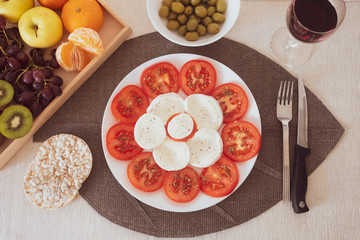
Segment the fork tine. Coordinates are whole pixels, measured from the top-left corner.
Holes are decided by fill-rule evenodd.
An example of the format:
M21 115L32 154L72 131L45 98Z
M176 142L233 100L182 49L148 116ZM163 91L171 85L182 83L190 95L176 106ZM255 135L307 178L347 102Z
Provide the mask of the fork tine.
M291 103L289 103L290 101L290 83L292 82L288 81L287 82L286 95L284 96L286 96L284 100L284 105L287 105Z
M277 100L277 104L280 105L281 103L281 97L282 89L283 81L281 81L280 84L278 95Z
M283 88L282 97L281 104L286 105L286 100L287 102L286 98L287 94L286 92L288 91L286 91L288 83L287 85L287 81L285 81L284 84Z
M289 104L291 105L292 104L293 96L293 92L294 82L292 82L291 86L290 95L290 99Z

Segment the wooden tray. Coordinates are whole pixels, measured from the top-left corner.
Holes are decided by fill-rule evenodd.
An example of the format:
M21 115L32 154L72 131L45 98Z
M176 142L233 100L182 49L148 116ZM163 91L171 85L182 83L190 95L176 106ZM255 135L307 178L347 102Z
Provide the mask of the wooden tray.
M100 36L103 42L104 48L104 53L101 55L95 58L80 72L67 72L61 69L56 69L54 73L62 77L64 81L64 85L62 87L63 92L62 95L54 99L43 111L36 119L33 124L31 131L27 135L22 138L11 140L7 139L0 147L0 169L12 158L14 154L20 150L20 149L36 132L70 97L102 64L131 34L131 28L105 3L101 0L97 1L102 5L104 12L104 23L102 27L99 31ZM59 44L67 41L68 34L64 29L64 35Z

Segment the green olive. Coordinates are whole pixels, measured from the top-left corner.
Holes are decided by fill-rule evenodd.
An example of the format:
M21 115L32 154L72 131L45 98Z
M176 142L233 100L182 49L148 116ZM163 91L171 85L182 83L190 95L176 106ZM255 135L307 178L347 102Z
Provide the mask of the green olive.
M199 22L194 19L190 19L187 23L187 30L189 31L193 31L197 29Z
M191 41L196 41L199 37L199 36L198 32L187 32L185 38L186 36L186 40Z
M212 23L212 19L208 16L206 17L201 20L202 24L206 26L210 23Z
M181 2L185 5L189 5L190 4L190 0L181 0Z
M205 7L203 6L199 6L195 7L195 13L198 17L203 18L206 16L207 16L207 11Z
M216 11L216 8L213 6L209 6L207 10L207 14L208 16L212 16Z
M177 17L177 21L182 25L186 24L187 20L187 16L184 14L179 14Z
M196 6L200 4L201 0L191 0L190 3L191 1L191 5Z
M185 6L180 2L173 2L171 6L171 10L174 12L179 14L180 13L184 12L185 8Z
M163 6L166 6L170 8L173 1L174 0L163 0L162 3Z
M196 31L200 34L198 35L202 36L206 35L207 31L207 29L204 25L200 24L199 23L197 30Z
M168 20L175 20L177 18L177 14L171 11L168 17Z
M191 19L195 19L199 24L201 21L201 19L197 16L193 14L194 15L189 16L189 20Z
M180 28L178 30L178 31L181 36L185 36L186 32L187 32L187 28L186 25L184 25L180 26Z
M218 0L216 4L216 8L217 12L224 13L226 10L226 2L223 0Z
M180 26L179 22L175 20L169 20L167 26L168 29L174 31L178 30Z
M217 3L217 0L209 0L207 3L208 5L213 6Z
M190 6L186 6L184 12L187 16L190 16L193 12L193 7L189 5Z
M212 19L214 22L223 23L225 20L225 16L222 14L217 12L212 15Z
M170 12L170 11L169 7L165 6L162 6L159 11L159 16L162 18L167 18L169 16Z
M209 25L208 23L207 30L208 32L212 34L215 34L219 32L220 30L220 28L218 24L216 23L210 23Z

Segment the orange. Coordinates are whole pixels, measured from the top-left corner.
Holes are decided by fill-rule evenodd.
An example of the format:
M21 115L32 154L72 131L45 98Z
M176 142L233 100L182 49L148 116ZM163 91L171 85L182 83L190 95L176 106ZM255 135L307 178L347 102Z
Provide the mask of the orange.
M54 10L60 10L68 0L38 0L38 1L42 6L47 7Z
M67 43L63 43L57 48L56 53L56 57L57 61L61 67L67 71L79 71L86 67L87 64L92 60L92 56L88 52L74 44L70 42L65 42Z
M61 16L65 29L70 33L76 29L82 27L93 28L96 32L100 29L103 23L104 19L104 15L103 10L99 3L95 0L69 0L62 8Z
M102 41L98 33L94 30L90 28L86 28L82 27L75 30L68 36L68 40L76 45L77 45L87 51L95 55L100 55L104 50Z

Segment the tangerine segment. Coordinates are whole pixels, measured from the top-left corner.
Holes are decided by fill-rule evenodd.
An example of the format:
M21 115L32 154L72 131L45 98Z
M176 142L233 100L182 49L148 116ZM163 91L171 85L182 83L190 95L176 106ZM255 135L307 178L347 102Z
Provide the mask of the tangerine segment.
M63 43L57 48L56 53L56 57L57 61L61 67L67 71L80 71L91 61L92 57L89 53L70 42L65 42L67 43Z
M103 10L99 3L95 0L69 0L62 8L61 16L65 29L70 33L78 28L83 27L91 28L97 31L101 28L104 20L104 15Z
M86 28L82 27L80 28L79 28L74 31L69 35L68 40L76 45L80 46L80 47L89 52L96 55L100 55L104 50L102 41L98 33L94 30L90 28Z

